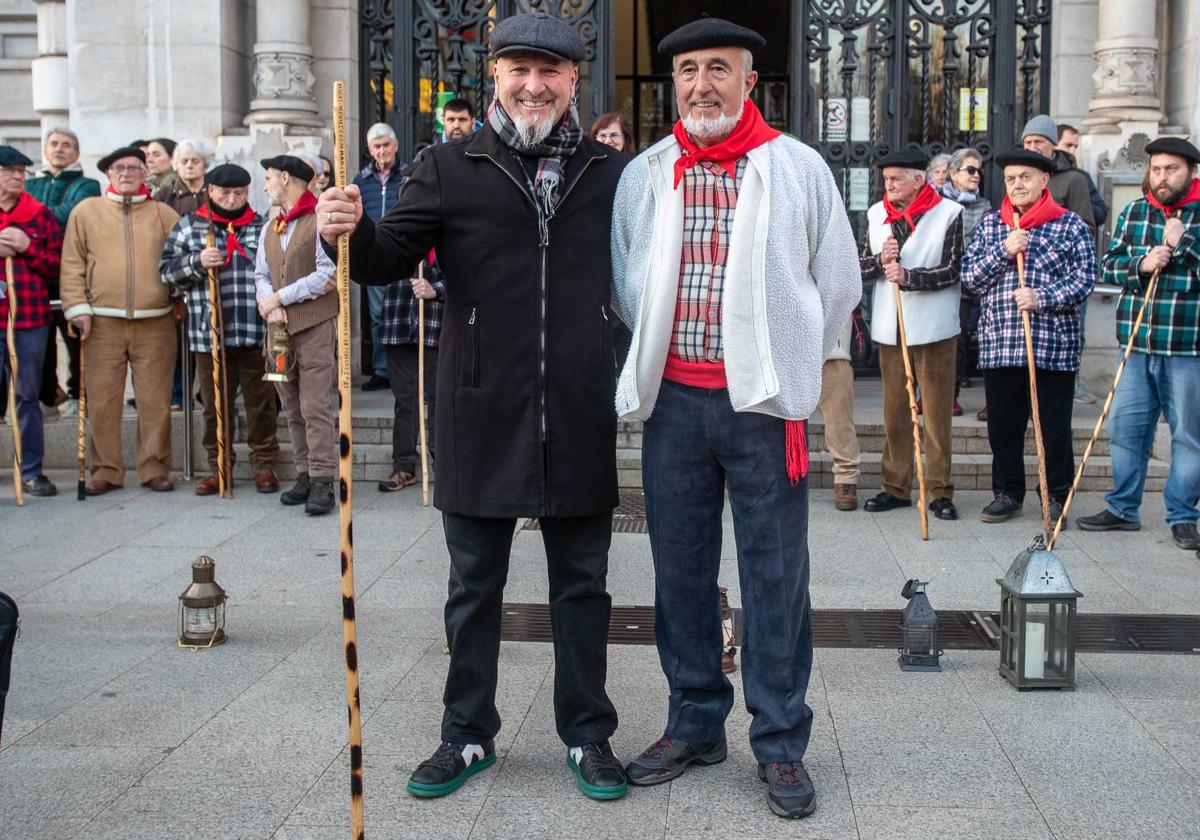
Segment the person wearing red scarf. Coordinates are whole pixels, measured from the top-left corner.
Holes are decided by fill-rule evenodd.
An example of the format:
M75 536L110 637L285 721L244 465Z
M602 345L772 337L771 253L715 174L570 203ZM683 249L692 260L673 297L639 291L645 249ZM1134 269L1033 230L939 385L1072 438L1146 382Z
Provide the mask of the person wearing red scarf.
M756 82L752 53L766 44L758 33L716 18L701 18L664 37L658 52L672 60L679 119L671 135L626 167L613 208L614 299L634 338L617 389L618 414L644 420L643 479L656 580L656 642L671 691L663 736L626 767L630 784L653 785L676 778L691 764L714 764L726 758L725 720L734 699L722 671L719 575L722 509L727 492L733 514L746 623L742 671L747 703L755 712L749 735L771 812L790 819L809 815L815 807L815 792L803 762L813 720L804 699L812 663L807 541L808 457L805 422L819 398L822 361L861 296L860 278L853 273L854 243L845 212L828 168L812 150L768 125L750 97Z

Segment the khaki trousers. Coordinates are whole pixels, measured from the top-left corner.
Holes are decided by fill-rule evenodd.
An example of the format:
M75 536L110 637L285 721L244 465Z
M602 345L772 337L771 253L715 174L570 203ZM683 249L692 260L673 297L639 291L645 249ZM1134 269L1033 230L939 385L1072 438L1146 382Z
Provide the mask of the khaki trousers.
M226 348L224 356L226 392L223 403L224 411L223 427L231 466L235 461L232 450L234 405L240 388L246 415L246 430L253 470L257 472L275 468L278 457L276 394L272 384L262 379L265 371L263 350L261 346ZM217 467L217 445L215 395L212 354L195 352L193 356L203 403L204 428L202 443L208 455L210 470L215 474Z
M953 498L953 484L951 480L951 426L956 366L957 336L933 343L908 347L914 378L922 400L924 435L922 443L928 499ZM911 498L914 456L913 436L903 357L898 346L879 344L879 358L884 400L885 445L881 464L882 490L903 499Z
M843 359L829 359L824 362L822 370L822 388L818 409L821 413L824 421L826 447L832 456L834 481L836 485L859 485L861 453L854 423L854 376L850 361Z
M137 414L136 457L139 483L144 483L158 476L167 476L171 468L171 395L173 375L177 353L174 315L169 314L153 318L135 319L93 316L90 335L81 345L86 361L87 412L91 427L91 469L93 477L118 485L124 485L125 471L121 434L127 370L131 370Z
M276 382L292 443L293 459L297 473L308 472L311 478L330 479L336 477L337 467L332 393L335 377L336 359L335 320L331 319L299 333L290 335L289 350L295 359L296 381Z

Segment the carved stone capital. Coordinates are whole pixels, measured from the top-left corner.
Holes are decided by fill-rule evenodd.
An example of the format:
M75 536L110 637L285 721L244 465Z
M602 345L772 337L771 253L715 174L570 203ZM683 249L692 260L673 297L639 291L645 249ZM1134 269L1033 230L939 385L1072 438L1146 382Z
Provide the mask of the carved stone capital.
M1129 97L1143 97L1154 102L1149 107L1158 107L1158 50L1153 48L1123 47L1099 50L1095 53L1096 67L1093 75L1095 98L1113 97L1125 99Z
M256 52L254 78L255 96L256 100L286 99L311 101L316 80L312 70L313 61L312 56L297 52L272 51L268 52Z

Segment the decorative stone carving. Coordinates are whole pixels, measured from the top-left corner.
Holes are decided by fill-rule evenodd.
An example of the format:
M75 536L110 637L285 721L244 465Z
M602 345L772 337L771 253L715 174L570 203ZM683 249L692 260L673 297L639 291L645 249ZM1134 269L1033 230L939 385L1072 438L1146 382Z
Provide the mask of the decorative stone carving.
M312 56L293 52L268 52L256 54L254 80L256 100L287 99L312 100L315 77L312 71Z
M1099 98L1110 96L1124 97L1141 96L1158 103L1158 50L1151 48L1120 48L1096 51L1096 68L1093 74L1095 96Z
M1106 151L1098 160L1098 170L1102 173L1110 173L1131 171L1138 172L1143 171L1149 161L1145 148L1151 140L1150 136L1139 132L1131 135L1126 145L1119 150L1112 160Z

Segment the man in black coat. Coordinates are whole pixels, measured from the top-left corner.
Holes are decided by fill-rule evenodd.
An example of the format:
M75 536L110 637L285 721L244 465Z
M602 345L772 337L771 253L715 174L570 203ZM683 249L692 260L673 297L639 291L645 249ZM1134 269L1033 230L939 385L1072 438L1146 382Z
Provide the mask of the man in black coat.
M617 503L610 243L612 205L624 158L583 135L572 102L585 49L574 29L545 12L508 17L496 26L491 39L497 96L482 130L469 138L431 147L421 157L395 206L377 225L364 217L357 189L327 189L319 200L318 221L325 248L332 253L337 234L351 230L350 261L355 280L371 286L410 274L432 247L436 249L447 289L437 379L435 504L442 512L452 571L445 620L451 659L445 692L441 747L413 773L407 788L415 796L445 796L495 760L493 739L501 723L495 704L502 599L517 518L539 517L548 560L550 603L556 659L554 700L557 726L581 791L595 799L616 799L626 792L625 774L608 743L618 719L605 691L607 638L611 600L605 588L612 510Z

